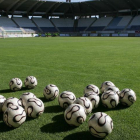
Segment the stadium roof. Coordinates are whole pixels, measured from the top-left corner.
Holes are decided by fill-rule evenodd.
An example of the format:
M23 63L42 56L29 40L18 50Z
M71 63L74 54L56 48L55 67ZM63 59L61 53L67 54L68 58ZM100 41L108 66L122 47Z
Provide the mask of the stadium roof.
M78 16L95 15L103 13L111 13L124 12L139 11L140 7L140 0L96 0L80 2L72 2L70 3L54 1L36 0L0 0L0 11L3 16L3 14L10 15L21 15L19 14L26 15L31 15L29 16L36 15L42 15L51 16L56 15L54 16L61 15L70 16L75 15L73 16Z

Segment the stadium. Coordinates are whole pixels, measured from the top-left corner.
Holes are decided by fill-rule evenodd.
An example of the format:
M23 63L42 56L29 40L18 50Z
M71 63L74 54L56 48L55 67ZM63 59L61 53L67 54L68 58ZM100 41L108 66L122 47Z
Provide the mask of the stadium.
M120 0L116 1L106 0L97 0L77 2L52 1L37 0L0 0L0 9L1 13L0 22L0 30L1 36L14 36L19 35L20 37L22 33L23 36L34 36L39 33L42 36L46 36L48 32L49 34L57 33L61 36L132 36L140 36L140 15L139 17L140 9L140 4L139 0Z
M140 125L140 108L139 104L140 100L140 75L140 38L140 0L0 0L0 140L41 140L90 140L94 139L117 140L139 140L140 134L139 123Z

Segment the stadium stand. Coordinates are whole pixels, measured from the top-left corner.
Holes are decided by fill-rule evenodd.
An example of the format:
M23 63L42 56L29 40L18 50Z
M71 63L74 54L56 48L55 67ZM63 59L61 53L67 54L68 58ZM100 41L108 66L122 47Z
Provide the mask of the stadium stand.
M130 24L127 28L127 30L140 30L140 14L139 16L135 16Z
M4 30L5 31L21 31L21 30L10 18L6 17L0 17L0 28L1 26Z
M74 26L73 28L74 24L74 19L67 18L61 19L63 18L55 18L57 19L53 18L51 20L56 27L61 31L59 32L74 32Z
M26 31L27 32L36 33L34 32L39 32L39 30L31 20L27 18L23 17L22 18L20 17L13 17L13 19L12 17L13 21L15 21L18 26L19 24L19 28L20 27Z
M55 28L49 19L43 18L32 18L32 20L36 23L39 28L42 28L40 29L44 32L57 32L56 28Z
M113 17L100 17L102 18L98 18L91 26L88 30L89 31L102 31L107 25L108 27L108 24L112 21Z
M82 19L78 19L78 25L76 31L82 31L87 30L85 29L91 26L91 23L92 25L94 21L95 23L96 18L80 18Z

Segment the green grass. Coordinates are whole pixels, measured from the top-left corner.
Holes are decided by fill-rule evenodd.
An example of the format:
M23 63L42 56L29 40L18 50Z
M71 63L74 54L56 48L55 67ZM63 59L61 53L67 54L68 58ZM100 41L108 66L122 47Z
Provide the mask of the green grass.
M79 37L63 38L57 37L59 38L28 38L6 39L0 39L0 94L5 96L6 98L11 97L15 97L19 98L21 94L28 91L34 93L39 98L43 100L45 107L45 112L41 117L34 119L28 117L25 123L20 127L16 129L10 129L2 120L2 112L0 115L0 140L13 140L17 139L26 140L65 140L83 140L87 139L89 140L96 139L89 132L87 123L90 116L95 112L102 111L106 113L112 117L114 125L113 132L104 139L109 140L138 140L140 136L140 98L140 56L140 38L97 38ZM83 96L83 89L89 84L94 84L100 88L102 82L110 80L121 90L125 88L131 88L137 93L137 101L130 108L124 108L121 104L115 109L106 109L101 105L90 114L87 116L87 120L80 126L75 128L70 126L65 122L63 114L64 110L59 107L57 99L49 102L43 98L43 90L46 85L51 84L57 85L61 93L62 91L69 90L75 93L76 97ZM38 85L35 89L29 90L23 89L17 92L13 92L9 91L9 82L12 78L17 77L24 81L27 76L32 75L36 77L38 81Z

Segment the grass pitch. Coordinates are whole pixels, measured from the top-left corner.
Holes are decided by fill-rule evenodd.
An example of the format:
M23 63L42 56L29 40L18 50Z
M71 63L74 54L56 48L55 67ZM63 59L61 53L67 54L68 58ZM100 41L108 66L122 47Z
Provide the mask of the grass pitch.
M139 103L140 91L140 38L125 38L105 37L101 38L83 37L67 38L59 37L57 38L27 38L5 39L0 39L0 95L4 95L6 98L11 97L15 97L19 98L22 93L27 92L31 92L33 93L44 102L45 108L45 112L41 117L34 119L28 117L25 123L21 127L14 129L9 128L2 120L2 113L0 113L0 140L13 140L17 139L22 140L69 140L91 140L96 138L91 135L88 130L88 125L87 123L89 118L93 113L101 111L107 113L113 119L114 127L113 132L104 139L109 140L138 140L140 136L140 107ZM46 101L43 96L43 90L46 85L51 84L56 84L61 92L67 90L72 91L78 97L83 96L83 89L89 84L94 84L99 87L100 87L103 81L111 81L121 90L125 88L131 88L136 92L137 100L131 107L125 108L121 105L114 109L106 109L100 104L99 108L92 111L92 113L87 116L87 120L80 127L74 127L70 126L65 122L63 114L64 110L59 107L57 99L53 101ZM35 76L38 81L38 85L35 89L29 90L22 88L22 90L15 92L11 92L8 85L10 80L13 78L18 77L24 82L25 78L30 75Z

